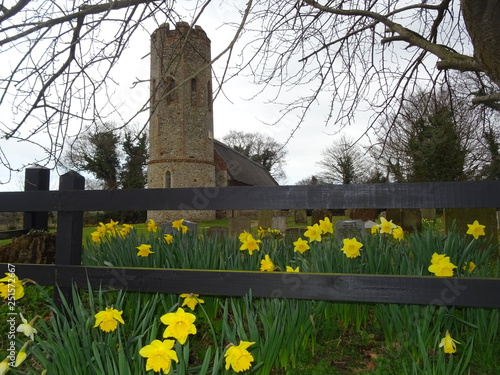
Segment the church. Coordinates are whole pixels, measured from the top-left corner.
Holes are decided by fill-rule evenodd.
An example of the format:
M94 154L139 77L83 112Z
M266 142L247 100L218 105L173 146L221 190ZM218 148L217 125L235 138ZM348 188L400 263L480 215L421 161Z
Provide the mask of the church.
M187 22L178 22L172 31L169 24L163 24L151 35L150 112L149 139L149 159L147 171L148 188L171 188L249 186L272 186L278 184L264 167L224 144L214 139L213 107L212 103L211 42L202 28L198 26L191 28ZM191 221L201 221L212 220L224 214L208 210L185 210L181 211L148 211L148 218L160 222L182 218Z

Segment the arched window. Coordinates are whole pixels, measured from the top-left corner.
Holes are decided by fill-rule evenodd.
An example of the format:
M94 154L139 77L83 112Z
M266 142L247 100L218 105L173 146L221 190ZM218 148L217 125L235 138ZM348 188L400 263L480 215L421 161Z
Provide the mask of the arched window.
M170 170L167 170L165 173L165 188L171 188L172 186L172 175Z

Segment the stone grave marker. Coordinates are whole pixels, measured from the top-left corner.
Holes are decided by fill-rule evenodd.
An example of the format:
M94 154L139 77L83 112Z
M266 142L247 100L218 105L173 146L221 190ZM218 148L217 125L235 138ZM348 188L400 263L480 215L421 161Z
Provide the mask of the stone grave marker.
M368 220L374 221L377 219L378 215L378 211L375 209L354 209L350 210L347 211L349 211L349 215L348 215L351 219L355 220L370 221Z
M258 226L264 228L262 229L266 229L271 228L272 224L273 210L259 210L257 215L258 217Z
M286 229L286 216L273 216L271 221L271 225L270 228L273 229L277 229L281 231L283 233L285 233Z
M343 221L338 221L335 225L335 230L336 240L341 243L343 239L350 238L355 238L359 241L366 236L366 231L364 222L361 220L347 220Z
M307 223L307 211L304 209L297 209L293 211L295 224L296 223L305 224Z
M328 217L330 219L332 219L332 215L333 216L331 211L327 209L316 209L312 211L311 220L311 225L318 224L320 220L324 220L325 217Z
M164 234L169 234L173 235L181 232L176 228L172 227L172 225L173 221L168 221L161 224L161 228ZM192 221L184 220L182 224L188 228L188 230L185 234L192 234L196 235L197 233L197 223Z
M422 227L422 218L421 214L420 209L387 209L386 214L386 220L391 221L395 224L401 226L405 232L413 232L414 230L421 231Z
M494 244L498 242L498 235L496 209L494 208L444 208L445 228L446 233L452 229L453 223L455 223L455 229L460 233L466 233L468 229L468 224L472 224L476 219L481 225L485 225L485 233L486 237L494 236L493 237Z
M229 233L229 229L228 227L218 226L213 226L215 227L211 227L207 228L206 233L208 238L216 237L218 238L227 237Z
M285 232L285 236L294 240L297 240L300 236L300 238L305 239L304 233L308 230L305 228L301 228L295 227L293 228L287 228Z
M250 232L250 219L246 217L234 217L229 219L229 235L232 236L237 236L243 232L243 231Z

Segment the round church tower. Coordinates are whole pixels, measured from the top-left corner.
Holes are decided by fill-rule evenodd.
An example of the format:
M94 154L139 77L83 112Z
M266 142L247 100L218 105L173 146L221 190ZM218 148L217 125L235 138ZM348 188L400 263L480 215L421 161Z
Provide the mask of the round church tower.
M170 188L215 187L215 182L212 99L211 69L207 64L211 61L210 42L205 32L198 26L191 28L188 23L179 22L172 31L167 23L162 25L151 35L151 112L149 136L148 188ZM215 211L195 211L200 208L194 202L186 207L194 210L166 211L148 211L148 218L161 222L183 218L192 221L211 220L215 218Z

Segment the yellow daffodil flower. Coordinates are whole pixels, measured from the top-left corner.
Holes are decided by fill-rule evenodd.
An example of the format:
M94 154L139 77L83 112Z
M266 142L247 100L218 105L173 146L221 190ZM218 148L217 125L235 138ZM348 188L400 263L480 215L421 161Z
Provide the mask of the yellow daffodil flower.
M403 227L398 226L397 227L393 229L392 234L394 238L400 241L404 239L404 232L402 228Z
M266 271L271 272L275 270L276 268L276 267L270 258L269 255L265 255L265 258L260 262L261 264L260 271Z
M96 227L96 230L101 233L101 236L104 237L107 232L107 227L104 223L100 222L98 227Z
M471 235L476 239L480 238L478 237L480 236L484 236L485 234L485 230L484 232L485 225L480 225L476 219L473 223L474 224L467 224L468 226L468 231L465 233Z
M192 310L194 311L197 304L200 303L200 304L204 303L204 300L199 298L199 294L187 293L185 293L180 295L181 298L184 298L184 302L183 302L182 306L187 306Z
M295 269L289 266L286 266L286 272L292 273L296 273L300 272L300 269L298 265Z
M175 350L171 350L174 346L175 342L174 340L153 340L150 344L145 346L139 350L139 353L142 357L147 358L146 367L146 371L154 370L152 371L157 372L163 371L164 374L168 374L170 372L172 360L179 362L179 360Z
M20 317L22 321L22 322L17 328L17 332L21 332L25 334L26 336L32 340L34 340L34 334L36 334L37 330L33 327L35 322L39 317L40 316L36 316L28 323L27 319L25 319L21 312L20 315L19 313Z
M97 243L101 241L103 237L103 233L99 231L95 231L91 233L91 237L92 241Z
M434 253L431 260L431 264L428 268L429 272L433 273L439 277L448 277L453 276L454 272L453 270L458 267L450 262L450 258L444 254L440 254Z
M307 226L307 230L304 234L305 236L309 238L309 242L311 242L316 241L321 242L321 234L322 232L318 224L314 224L313 226Z
M25 294L22 280L19 280L17 276L11 273L5 273L6 277L0 279L0 296L5 299L9 299L9 296L14 296L14 299L17 300L25 296Z
M151 245L143 244L142 244L139 246L135 248L139 250L137 256L146 257L150 256L148 255L155 253L151 251Z
M308 245L308 241L301 239L303 238L298 238L298 240L294 242L293 241L294 247L294 252L299 252L302 254L306 251L310 249L310 246Z
M10 370L9 361L9 357L7 357L1 362L0 363L0 375L4 375L5 374Z
M470 274L471 273L475 270L476 266L476 265L473 261L466 263L462 268L463 270L467 270Z
M110 218L110 222L106 224L105 225L108 232L111 236L116 236L118 232L117 231L117 226L119 222L118 221L114 221L111 219Z
M345 238L347 239L343 239L343 245L344 245L341 249L345 254L348 258L355 258L360 256L360 249L363 245L363 244L357 241L356 238L349 239Z
M123 226L120 230L120 234L122 238L126 237L131 231L134 227L131 225L127 224L123 224Z
M27 346L33 341L29 340L23 346L18 353L16 357L15 363L14 367L18 367L24 362L27 357L27 353L26 352Z
M391 234L393 229L397 228L397 225L392 222L392 220L388 221L383 217L380 217L381 222L380 227L380 232L383 233Z
M252 255L254 250L255 251L260 251L259 245L257 244L261 243L261 239L257 240L250 234L247 234L245 239L242 241L242 245L240 246L240 250L245 251L243 250L248 250L250 255Z
M153 219L149 219L147 226L148 232L156 232L158 229L158 227L156 223Z
M323 235L324 234L329 233L333 234L333 225L328 217L325 217L324 220L319 220L319 227Z
M251 366L251 364L254 360L253 356L248 352L247 348L256 342L252 342L240 341L240 344L237 346L231 344L226 351L224 355L225 359L225 369L229 370L230 366L235 372L240 372L248 370Z
M164 325L168 325L163 335L164 338L173 337L178 340L180 344L184 344L186 341L189 334L196 334L197 330L194 324L193 324L196 319L195 315L190 313L186 313L183 309L179 307L175 313L168 313L164 315L160 319Z
M238 237L239 241L243 243L245 241L246 241L248 235L249 235L251 234L245 231L241 232L243 233L240 233Z
M181 220L173 221L172 223L172 227L178 229L176 230L183 232L181 233L186 233L187 229L187 228L184 224L183 226L184 219L179 219ZM185 231L184 229L185 227Z
M371 232L371 234L378 234L380 231L380 226L378 225L373 225L370 230Z
M170 234L165 234L164 237L165 242L168 244L172 244L172 243L174 239L174 237Z
M444 352L448 354L452 354L456 352L456 347L455 343L461 344L458 341L453 339L450 334L449 331L446 331L446 335L445 336L441 341L439 345L439 347L444 347Z
M105 332L110 332L116 330L118 326L118 322L122 324L125 324L123 319L121 315L122 315L123 311L119 311L111 307L106 307L106 309L95 314L96 324L95 322L94 328L99 326L100 329Z
M259 227L257 231L257 235L260 237L264 236L267 230L266 230L261 227ZM247 232L244 231L240 236L244 234L245 233ZM240 240L241 242L241 237Z

